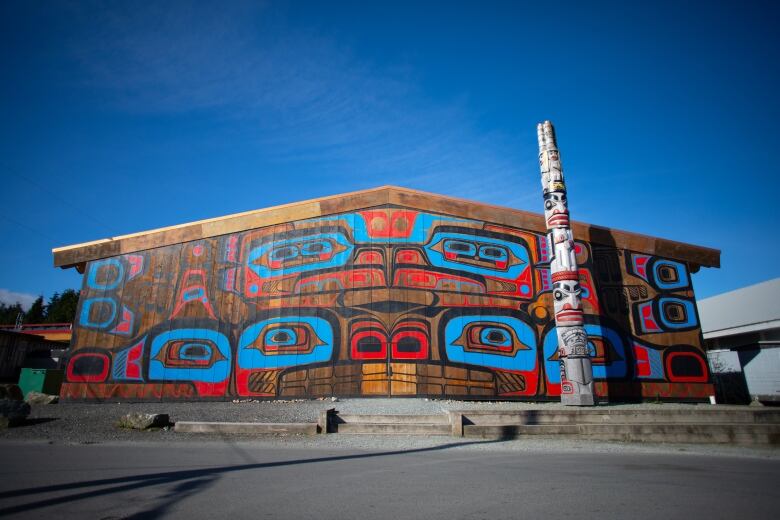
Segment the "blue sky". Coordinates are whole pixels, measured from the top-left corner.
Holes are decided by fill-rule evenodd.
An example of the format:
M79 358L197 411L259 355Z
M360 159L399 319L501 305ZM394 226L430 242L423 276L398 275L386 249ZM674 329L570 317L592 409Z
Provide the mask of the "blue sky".
M780 3L774 2L402 2L156 2L1 2L0 6L0 173L0 299L28 301L34 295L81 287L78 273L53 268L50 248L331 194L391 184L541 212L535 124L549 118L557 127L573 219L721 249L723 268L701 270L693 279L699 298L780 276L777 208L780 93Z

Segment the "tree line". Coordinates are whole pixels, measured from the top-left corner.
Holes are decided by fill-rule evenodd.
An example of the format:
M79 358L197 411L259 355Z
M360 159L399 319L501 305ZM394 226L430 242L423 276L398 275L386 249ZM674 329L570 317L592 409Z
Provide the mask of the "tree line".
M20 303L10 304L0 302L0 325L12 325L16 323L17 317L21 312L24 324L41 323L73 323L75 316L80 292L72 289L67 289L61 293L56 292L49 298L48 303L44 302L43 296L39 296L33 303L28 310L24 311Z

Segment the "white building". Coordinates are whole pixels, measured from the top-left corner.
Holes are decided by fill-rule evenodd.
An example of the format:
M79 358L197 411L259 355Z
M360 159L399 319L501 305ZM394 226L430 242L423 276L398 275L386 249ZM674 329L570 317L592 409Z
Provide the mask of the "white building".
M780 278L778 278L698 301L698 308L704 338L712 371L719 389L719 400L739 400L737 385L742 384L751 398L766 402L780 402ZM731 397L724 396L724 386L729 386Z

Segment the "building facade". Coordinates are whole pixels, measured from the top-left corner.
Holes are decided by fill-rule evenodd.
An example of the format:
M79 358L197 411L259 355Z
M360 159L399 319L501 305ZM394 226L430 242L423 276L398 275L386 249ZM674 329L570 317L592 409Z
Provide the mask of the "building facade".
M699 304L704 342L708 355L711 370L717 384L718 402L731 403L745 403L754 400L769 403L780 403L780 307L777 303L777 295L780 291L780 278L771 280L701 300Z
M85 273L62 398L114 400L276 398L336 396L425 396L443 398L557 400L561 389L548 246L544 216L392 187L385 187L53 250L56 265ZM603 400L706 400L713 393L690 276L701 266L719 266L719 251L573 222L581 289L582 304L597 396Z

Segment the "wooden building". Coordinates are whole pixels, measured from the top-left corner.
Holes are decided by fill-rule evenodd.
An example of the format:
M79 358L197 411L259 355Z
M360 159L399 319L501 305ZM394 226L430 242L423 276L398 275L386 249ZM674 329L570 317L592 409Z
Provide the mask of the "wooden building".
M214 399L340 396L415 396L541 400L559 399L560 379L549 267L550 254L543 215L393 187L382 187L54 249L54 266L79 269L84 278L62 398L67 399ZM597 394L604 400L706 400L713 391L705 355L691 277L700 267L719 267L719 250L573 222L585 320Z

